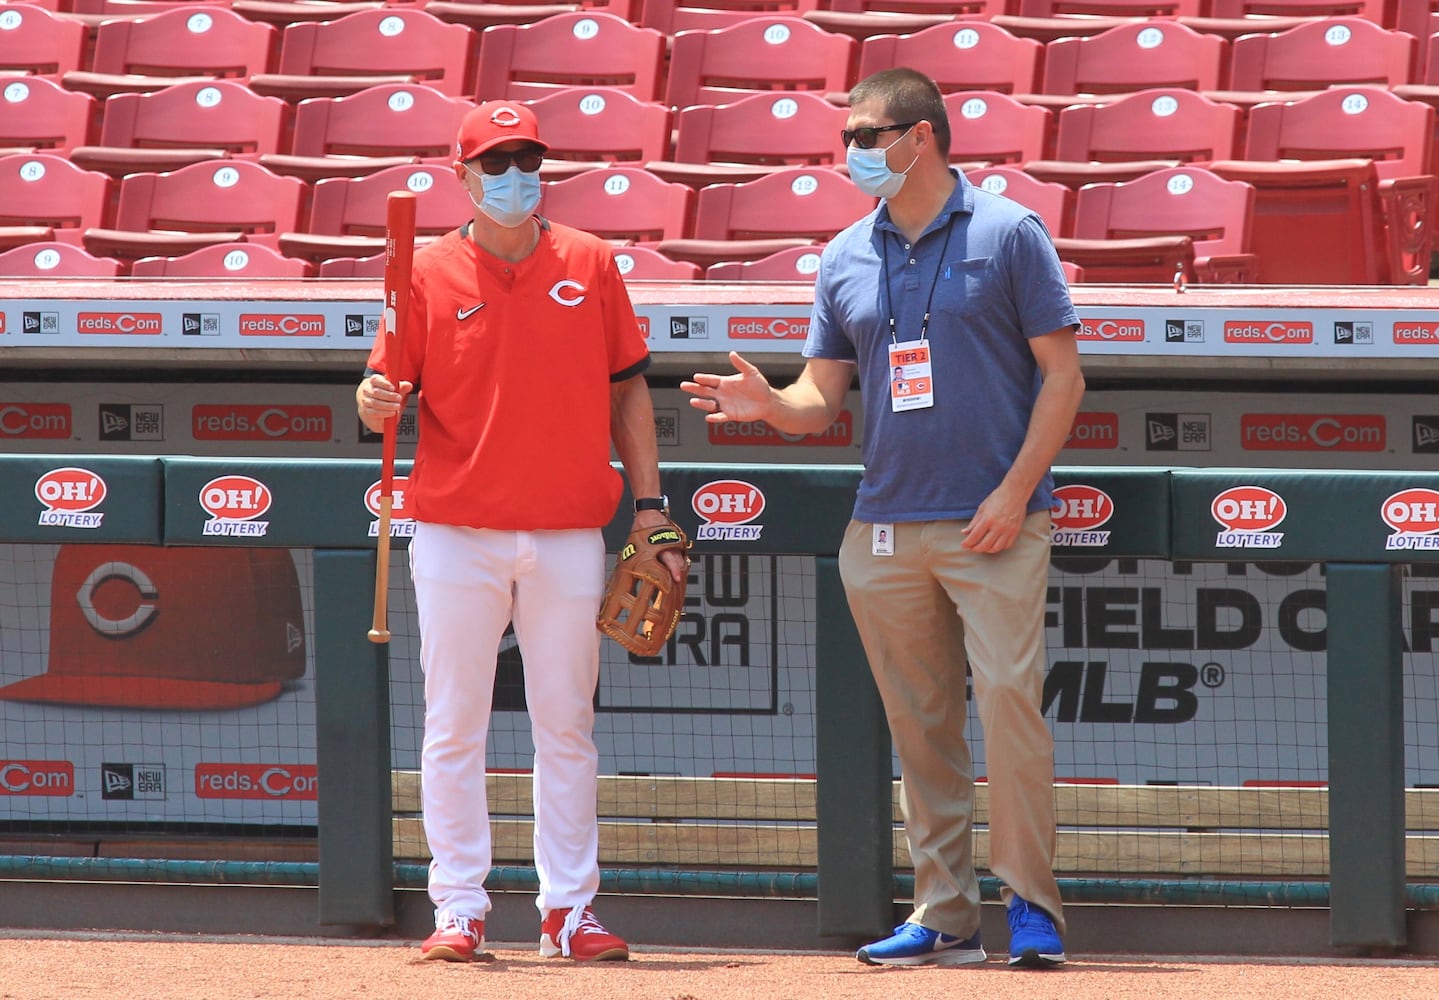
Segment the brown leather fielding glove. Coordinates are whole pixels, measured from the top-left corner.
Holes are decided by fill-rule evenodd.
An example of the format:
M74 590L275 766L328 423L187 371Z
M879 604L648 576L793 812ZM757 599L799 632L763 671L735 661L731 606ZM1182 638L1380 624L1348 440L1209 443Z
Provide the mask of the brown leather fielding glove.
M656 527L634 529L620 552L613 572L608 582L596 623L598 630L636 655L650 657L657 656L677 626L685 596L686 581L674 579L669 569L658 556L671 548L685 554L692 543L678 525L670 522Z

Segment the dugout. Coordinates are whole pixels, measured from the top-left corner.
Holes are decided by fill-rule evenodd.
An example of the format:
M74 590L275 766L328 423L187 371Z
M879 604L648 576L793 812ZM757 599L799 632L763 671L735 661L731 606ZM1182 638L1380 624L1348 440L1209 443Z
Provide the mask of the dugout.
M1386 499L1423 510L1432 460L1424 289L1267 290L1259 305L1235 293L1076 289L1086 324L1081 344L1093 388L1062 462L1067 495L1053 580L1050 713L1062 742L1066 800L1076 821L1102 803L1110 818L1095 831L1081 824L1065 842L1077 845L1064 887L1078 903L1162 902L1243 922L1250 904L1276 903L1304 929L1283 948L1274 933L1254 931L1253 947L1298 951L1331 946L1431 948L1428 825L1405 832L1406 818L1430 822L1427 788L1438 768L1427 543L1421 523L1395 528L1383 515ZM86 828L97 862L53 854L48 869L13 860L9 876L35 878L43 871L93 877L106 865L124 880L250 881L306 892L316 924L414 926L418 858L393 855L407 817L356 812L383 797L404 805L418 707L372 659L375 650L324 609L359 602L367 625L373 510L365 502L378 470L378 441L363 439L348 396L364 352L343 334L363 327L376 285L75 283L18 290L3 306L7 330L27 329L26 312L55 332L8 340L0 350L10 368L0 419L11 511L20 511L6 540L11 593L44 591L47 610L58 547L102 543L289 553L304 618L305 672L298 679L276 669L251 681L281 685L278 698L200 718L182 711L195 746L267 748L268 758L175 763L182 794L175 802L154 796L146 744L164 747L168 723L153 707L121 725L102 717L112 709L69 709L59 728L84 807L53 823L180 825L179 835L215 849L233 833L277 848L225 866L219 859L150 857L142 868L107 845L140 845L119 830ZM654 900L691 892L762 927L753 903L799 914L803 938L833 942L889 919L904 861L892 839L891 771L876 706L851 696L864 679L826 561L848 511L859 428L854 419L820 440L788 441L752 428L718 440L684 409L672 382L733 348L765 355L776 371L796 369L804 293L637 286L637 308L651 325L668 489L686 525L714 527L702 538L701 605L671 659L658 665L608 660L604 738L617 761L615 788L649 773L657 790L768 789L770 813L665 802L653 828L721 827L708 857L677 833L673 847L617 815L622 860L606 865L607 888L649 898L624 902L665 934ZM1276 546L1220 546L1210 489L1264 488L1284 500ZM11 603L3 680L7 685L45 672L42 603ZM100 527L41 522L45 495L79 497L82 476L41 479L63 468L94 472L111 488ZM245 334L243 317L284 315L299 297L323 320L324 335ZM80 334L80 315L128 311L159 316L159 334ZM1362 717L1365 757L1335 759L1336 708ZM11 831L39 808L81 806L80 796L4 796ZM278 803L231 794L287 766L287 796ZM1285 794L1261 821L1227 813L1280 785ZM749 877L708 862L726 845L747 843ZM320 773L369 774L369 779L328 800ZM58 729L33 717L6 718L7 739ZM775 807L778 787L795 793L816 773L811 805ZM115 502L151 490L154 513L119 513ZM527 876L521 856L498 874L522 897ZM499 768L516 769L526 750L518 724ZM836 800L820 762L846 752ZM1128 839L1129 870L1092 868ZM209 792L197 797L197 764L243 764L256 770L203 770ZM1351 851L1352 881L1319 867ZM1333 595L1338 585L1351 631L1335 630ZM207 487L253 507L205 506ZM1332 673L1336 649L1360 666L1346 676ZM1253 342L1246 331L1262 320L1278 338ZM615 808L659 810L653 794ZM42 832L58 851L75 847L53 828ZM791 867L765 863L794 842ZM1225 667L1226 683L1209 687L1209 664ZM391 590L403 622L402 575ZM30 626L14 627L18 607L30 608ZM323 831L345 829L356 852ZM9 760L49 759L7 747ZM400 633L389 652L411 659Z

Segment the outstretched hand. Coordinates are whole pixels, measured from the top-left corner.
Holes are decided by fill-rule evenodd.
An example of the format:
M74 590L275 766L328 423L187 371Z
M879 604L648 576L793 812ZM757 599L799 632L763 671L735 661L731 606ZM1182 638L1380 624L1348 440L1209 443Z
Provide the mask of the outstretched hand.
M691 394L690 405L704 412L706 421L712 423L765 420L769 415L772 404L772 392L770 384L761 371L736 352L730 351L729 359L736 370L735 374L696 373L691 380L681 382L681 389Z

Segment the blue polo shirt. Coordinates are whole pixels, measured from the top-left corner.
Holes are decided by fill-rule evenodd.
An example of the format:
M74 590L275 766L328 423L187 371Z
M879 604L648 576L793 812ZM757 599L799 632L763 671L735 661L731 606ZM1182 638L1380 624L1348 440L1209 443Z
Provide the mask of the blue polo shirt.
M1079 323L1056 252L1042 221L1031 211L1006 198L977 188L956 172L957 183L946 205L912 247L891 222L886 203L836 236L822 254L805 356L857 362L864 415L863 473L853 514L858 521L891 522L969 518L1003 479L1022 445L1041 380L1027 340ZM932 407L894 413L889 400L890 316L898 342L918 340L927 307L930 314L928 333L936 401ZM1030 513L1051 507L1053 480L1047 475L1029 500Z

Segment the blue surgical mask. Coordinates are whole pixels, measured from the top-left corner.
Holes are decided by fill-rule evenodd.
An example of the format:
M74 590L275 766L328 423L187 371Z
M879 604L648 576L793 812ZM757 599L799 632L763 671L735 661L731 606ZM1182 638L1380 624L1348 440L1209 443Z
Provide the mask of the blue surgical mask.
M869 195L881 198L891 198L900 191L909 171L917 161L918 154L902 172L895 172L889 166L887 160L888 147L875 147L865 150L852 145L846 150L848 172L851 179L860 190ZM897 142L912 131L912 127L902 134Z
M517 228L533 215L541 200L541 184L538 172L526 173L520 170L518 164L512 164L503 174L493 175L483 174L467 164L466 169L480 179L483 192L482 201L476 201L472 193L467 192L473 205L497 224L506 228Z

